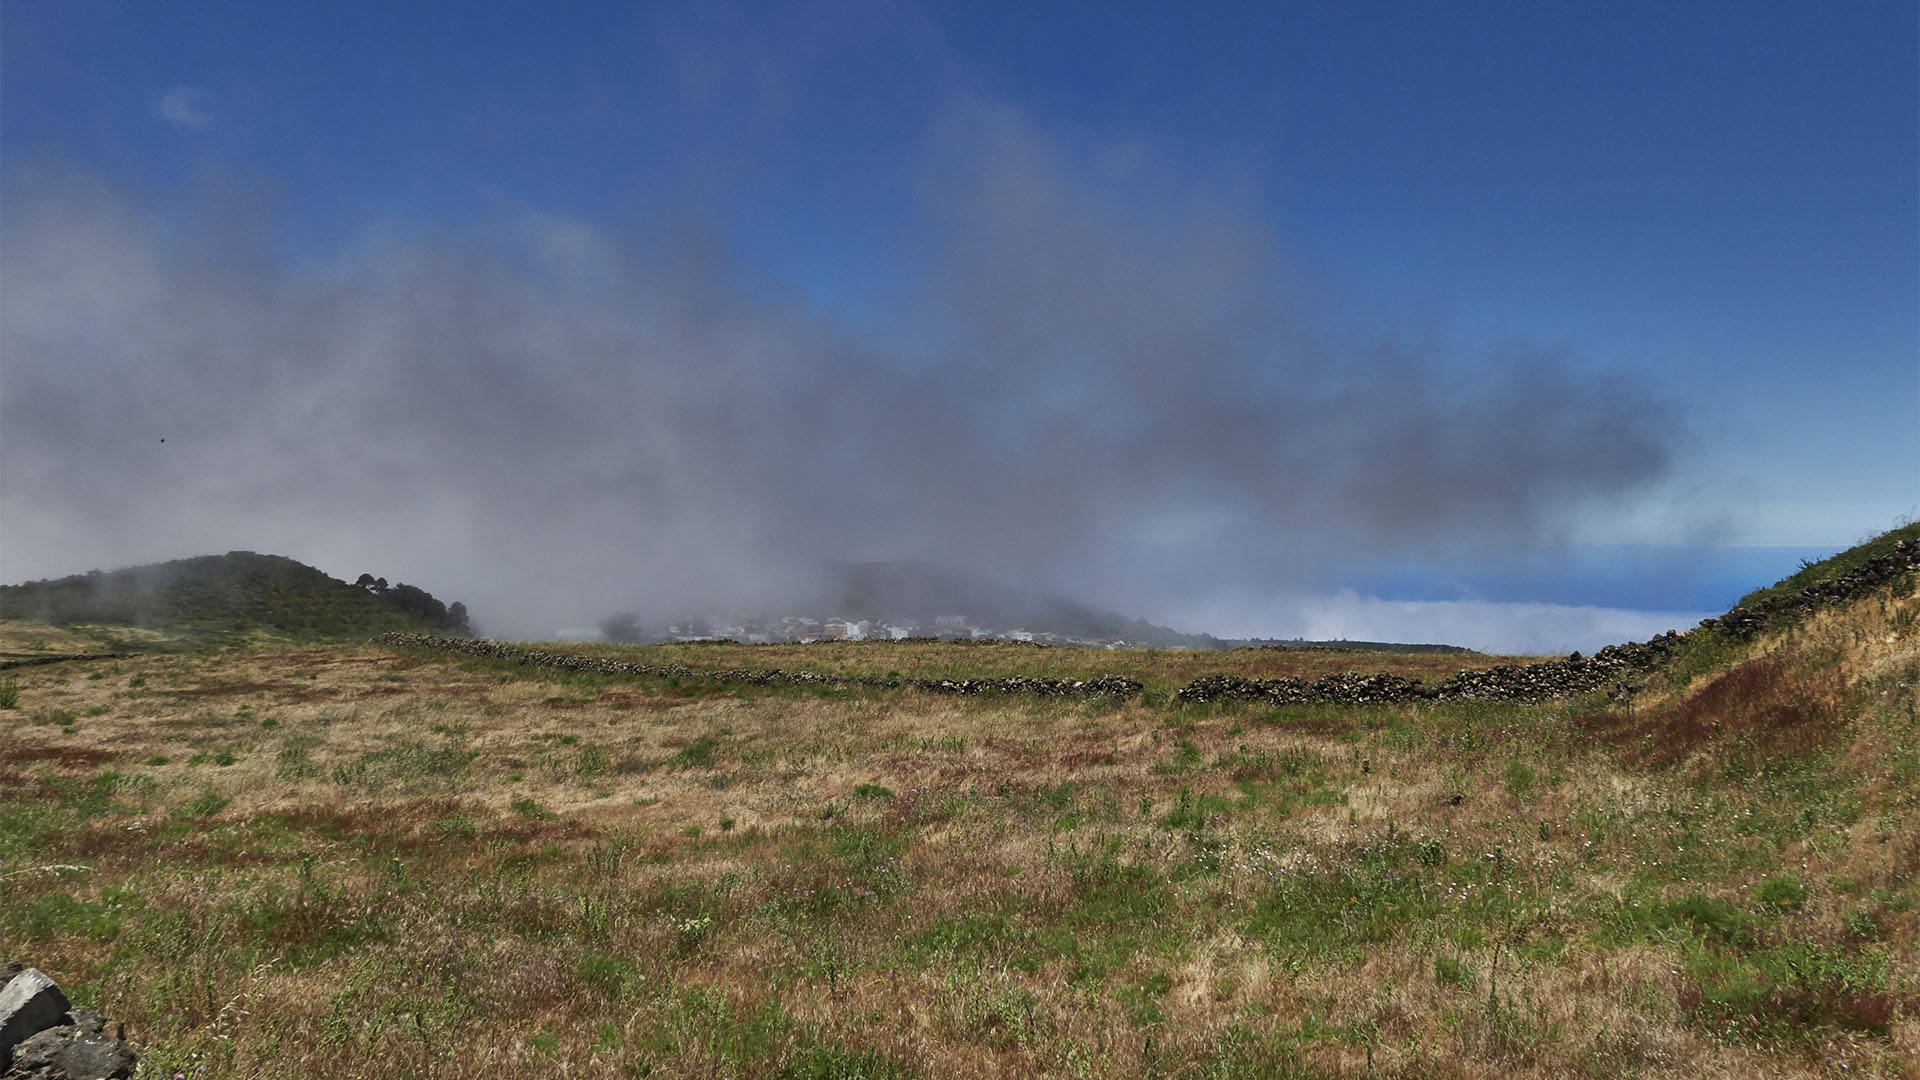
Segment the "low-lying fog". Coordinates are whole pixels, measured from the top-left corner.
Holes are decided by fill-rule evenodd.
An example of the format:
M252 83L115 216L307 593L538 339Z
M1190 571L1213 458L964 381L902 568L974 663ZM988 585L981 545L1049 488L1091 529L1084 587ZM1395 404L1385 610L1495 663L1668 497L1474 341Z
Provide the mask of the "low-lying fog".
M453 225L373 224L323 259L280 258L275 211L232 190L198 194L194 212L157 225L152 199L72 170L48 169L11 182L0 262L0 351L6 358L0 478L7 514L2 577L10 581L238 548L291 555L348 578L368 570L468 602L478 622L499 634L546 635L624 609L775 610L829 559L924 559L1044 588L1193 632L1447 638L1454 623L1398 628L1339 598L1344 566L1550 544L1662 477L1675 451L1676 414L1641 384L1593 370L1568 350L1521 342L1473 357L1393 330L1339 331L1340 310L1305 283L1247 202L1143 164L1117 174L1058 144L1012 110L961 100L928 139L923 216L885 310L853 316L744 268L696 212L617 229L501 199L487 220ZM1583 615L1572 622L1469 643L1555 648L1652 628Z

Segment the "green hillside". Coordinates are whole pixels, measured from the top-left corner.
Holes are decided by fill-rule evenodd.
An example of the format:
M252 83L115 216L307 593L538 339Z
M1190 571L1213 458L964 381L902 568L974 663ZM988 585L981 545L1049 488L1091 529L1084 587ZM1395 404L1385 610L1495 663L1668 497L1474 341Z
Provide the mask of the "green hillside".
M96 625L143 628L199 639L212 635L259 634L305 640L363 637L391 630L435 630L465 635L469 630L464 604L445 604L420 588L362 576L360 584L349 584L290 558L239 551L229 553L0 587L0 617L65 625Z
M1896 555L1904 544L1920 542L1920 523L1911 523L1881 534L1826 559L1816 562L1804 562L1797 573L1770 586L1754 590L1742 599L1739 606L1750 609L1802 594L1813 588L1867 568Z

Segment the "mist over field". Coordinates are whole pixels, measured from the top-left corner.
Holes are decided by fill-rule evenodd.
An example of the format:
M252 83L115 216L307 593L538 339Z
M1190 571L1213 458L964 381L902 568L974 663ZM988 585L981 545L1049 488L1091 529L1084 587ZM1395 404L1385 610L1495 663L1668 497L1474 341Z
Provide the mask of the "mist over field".
M459 24L421 10L136 12L100 22L10 10L0 80L8 122L0 188L0 580L18 581L239 549L290 555L348 580L367 571L467 601L486 631L527 637L593 626L610 613L774 612L804 599L833 561L917 560L1070 597L1191 633L1418 638L1555 651L1665 630L1735 600L1712 550L1786 544L1762 578L1887 526L1912 496L1911 432L1913 243L1894 243L1912 170L1881 151L1912 110L1897 57L1836 68L1815 111L1804 79L1753 81L1737 41L1700 53L1686 22L1616 42L1614 18L1474 27L1410 10L1391 30L1276 13L1229 23L1128 10L1084 20L829 0L773 12L721 5L693 14L588 6L556 21L509 9ZM1625 98L1563 75L1590 52L1657 75ZM1859 31L1784 21L1783 40ZM1787 161L1831 161L1817 182Z
M9 358L1 474L10 505L35 509L9 522L7 579L232 547L293 553L342 575L379 567L467 599L491 630L530 634L593 621L607 606L774 607L830 558L931 560L1041 586L1081 562L1107 569L1077 588L1109 606L1139 601L1127 578L1198 557L1218 567L1214 586L1311 582L1347 554L1533 539L1556 531L1571 508L1615 498L1661 476L1672 451L1674 413L1641 384L1584 371L1554 350L1521 344L1464 365L1433 346L1326 331L1305 288L1293 288L1283 248L1235 198L1139 169L1102 177L1009 110L964 104L932 133L920 263L892 311L862 326L755 280L699 229L614 230L504 202L473 226L370 228L324 261L278 266L272 216L207 198L187 228L158 229L136 194L87 176L47 172L18 183L9 202L0 347Z

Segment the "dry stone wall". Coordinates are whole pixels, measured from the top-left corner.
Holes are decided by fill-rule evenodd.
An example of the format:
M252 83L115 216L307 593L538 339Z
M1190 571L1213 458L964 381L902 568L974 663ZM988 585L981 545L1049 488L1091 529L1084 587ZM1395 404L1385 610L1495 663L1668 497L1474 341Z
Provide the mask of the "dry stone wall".
M73 653L44 656L14 656L0 657L0 670L73 661L89 661L125 659L136 655L128 653Z
M379 640L392 645L448 651L542 667L596 674L697 679L703 681L761 686L780 685L854 686L887 689L917 689L925 692L957 695L1014 694L1054 697L1108 697L1129 698L1141 692L1141 681L1124 675L1085 680L1017 676L992 679L918 679L861 677L767 668L704 669L678 664L655 665L575 654L526 649L495 642L394 632L382 636Z
M1646 643L1609 646L1589 657L1579 655L1527 665L1502 665L1486 669L1466 669L1436 684L1385 674L1335 673L1310 682L1292 678L1257 680L1232 675L1206 676L1195 680L1177 694L1178 700L1194 704L1225 699L1258 701L1273 705L1325 702L1348 705L1469 699L1538 700L1587 692L1655 667L1669 657L1681 638L1671 632Z

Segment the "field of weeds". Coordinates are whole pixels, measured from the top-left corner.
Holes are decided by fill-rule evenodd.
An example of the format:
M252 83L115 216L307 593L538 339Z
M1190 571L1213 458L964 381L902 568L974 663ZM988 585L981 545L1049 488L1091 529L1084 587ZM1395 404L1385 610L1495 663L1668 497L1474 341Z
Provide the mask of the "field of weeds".
M203 1077L577 1077L1920 1076L1920 633L1920 595L1899 591L1829 612L1750 644L1703 642L1627 706L1592 700L1345 708L1172 705L1167 690L1201 673L1311 676L1346 667L1442 677L1462 658L1328 653L1106 653L931 644L765 648L681 647L677 662L919 676L1135 674L1151 691L1133 702L948 697L881 689L761 688L590 676L378 645L236 650L49 664L0 675L0 957L41 967L76 999L126 1023L149 1075Z

